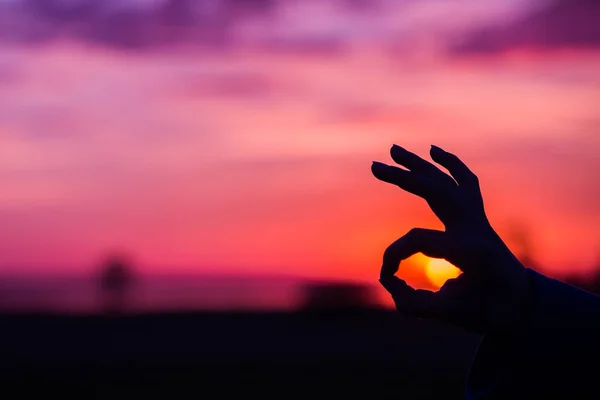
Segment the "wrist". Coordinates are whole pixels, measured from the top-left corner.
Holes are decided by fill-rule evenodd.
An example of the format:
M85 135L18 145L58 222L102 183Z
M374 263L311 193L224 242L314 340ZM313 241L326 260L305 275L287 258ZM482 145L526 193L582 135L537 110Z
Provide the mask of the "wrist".
M529 317L531 305L532 290L529 278L526 269L522 267L512 271L509 278L502 284L496 281L491 283L489 299L491 303L489 309L490 315L494 316L488 330L504 334L511 335L521 331L526 322Z

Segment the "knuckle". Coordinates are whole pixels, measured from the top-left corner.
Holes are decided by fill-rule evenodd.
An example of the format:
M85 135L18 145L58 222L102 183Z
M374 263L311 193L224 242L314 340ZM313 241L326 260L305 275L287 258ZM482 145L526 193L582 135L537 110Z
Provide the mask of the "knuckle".
M410 242L412 242L417 238L423 233L424 229L420 228L411 228L405 236L406 239Z
M407 236L417 236L421 234L424 230L423 228L419 228L415 227L416 228L412 228L408 231Z
M384 260L386 260L390 258L393 255L394 251L394 244L396 243L393 243L385 249L383 256Z
M471 172L470 175L469 179L471 180L472 184L476 185L478 186L480 181L478 177L475 173Z
M408 248L412 248L419 247L423 240L424 235L427 230L423 228L412 228L405 237L406 239L406 247Z
M389 259L394 257L397 251L398 246L399 244L399 240L397 240L392 243L384 250L384 255L383 253L384 260L389 260Z

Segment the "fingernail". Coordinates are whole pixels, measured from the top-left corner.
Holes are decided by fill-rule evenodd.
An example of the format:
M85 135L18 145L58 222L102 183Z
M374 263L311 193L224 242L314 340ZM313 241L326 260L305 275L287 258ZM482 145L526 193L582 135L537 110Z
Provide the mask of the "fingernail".
M443 153L444 152L445 152L444 150L439 147L435 145L431 145L431 149L435 151Z
M383 168L387 167L387 165L383 163L375 161L372 162L372 167L380 169Z

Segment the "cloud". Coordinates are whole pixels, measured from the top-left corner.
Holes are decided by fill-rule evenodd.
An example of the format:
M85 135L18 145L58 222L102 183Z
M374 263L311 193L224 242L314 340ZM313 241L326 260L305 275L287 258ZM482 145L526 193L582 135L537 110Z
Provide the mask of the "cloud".
M459 54L494 53L516 48L547 49L600 48L600 4L597 0L555 0L547 2L546 6L540 8L518 21L476 30L454 47L454 53Z
M219 48L258 47L302 53L317 53L334 55L356 45L394 45L396 49L408 47L413 53L435 41L437 46L442 46L468 32L499 21L512 20L529 8L531 1L465 0L451 2L438 0L371 1L361 7L350 6L348 2L336 0L313 0L278 2L267 1L251 2L217 2L169 1L155 2L95 0L74 2L48 1L43 2L25 1L4 9L5 19L0 14L0 31L6 39L28 42L61 40L67 37L87 44L104 46L134 52L177 47L181 45L213 45Z

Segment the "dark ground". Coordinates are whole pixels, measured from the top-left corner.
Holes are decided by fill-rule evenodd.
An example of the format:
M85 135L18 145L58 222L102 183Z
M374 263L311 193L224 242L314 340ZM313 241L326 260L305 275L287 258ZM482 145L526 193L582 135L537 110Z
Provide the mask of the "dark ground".
M398 398L461 398L464 379L477 343L477 337L433 322L403 318L395 312L381 311L298 313L188 313L153 314L122 317L31 315L0 315L0 376L4 393L15 393L5 398L66 398L130 399L163 398L267 398Z

